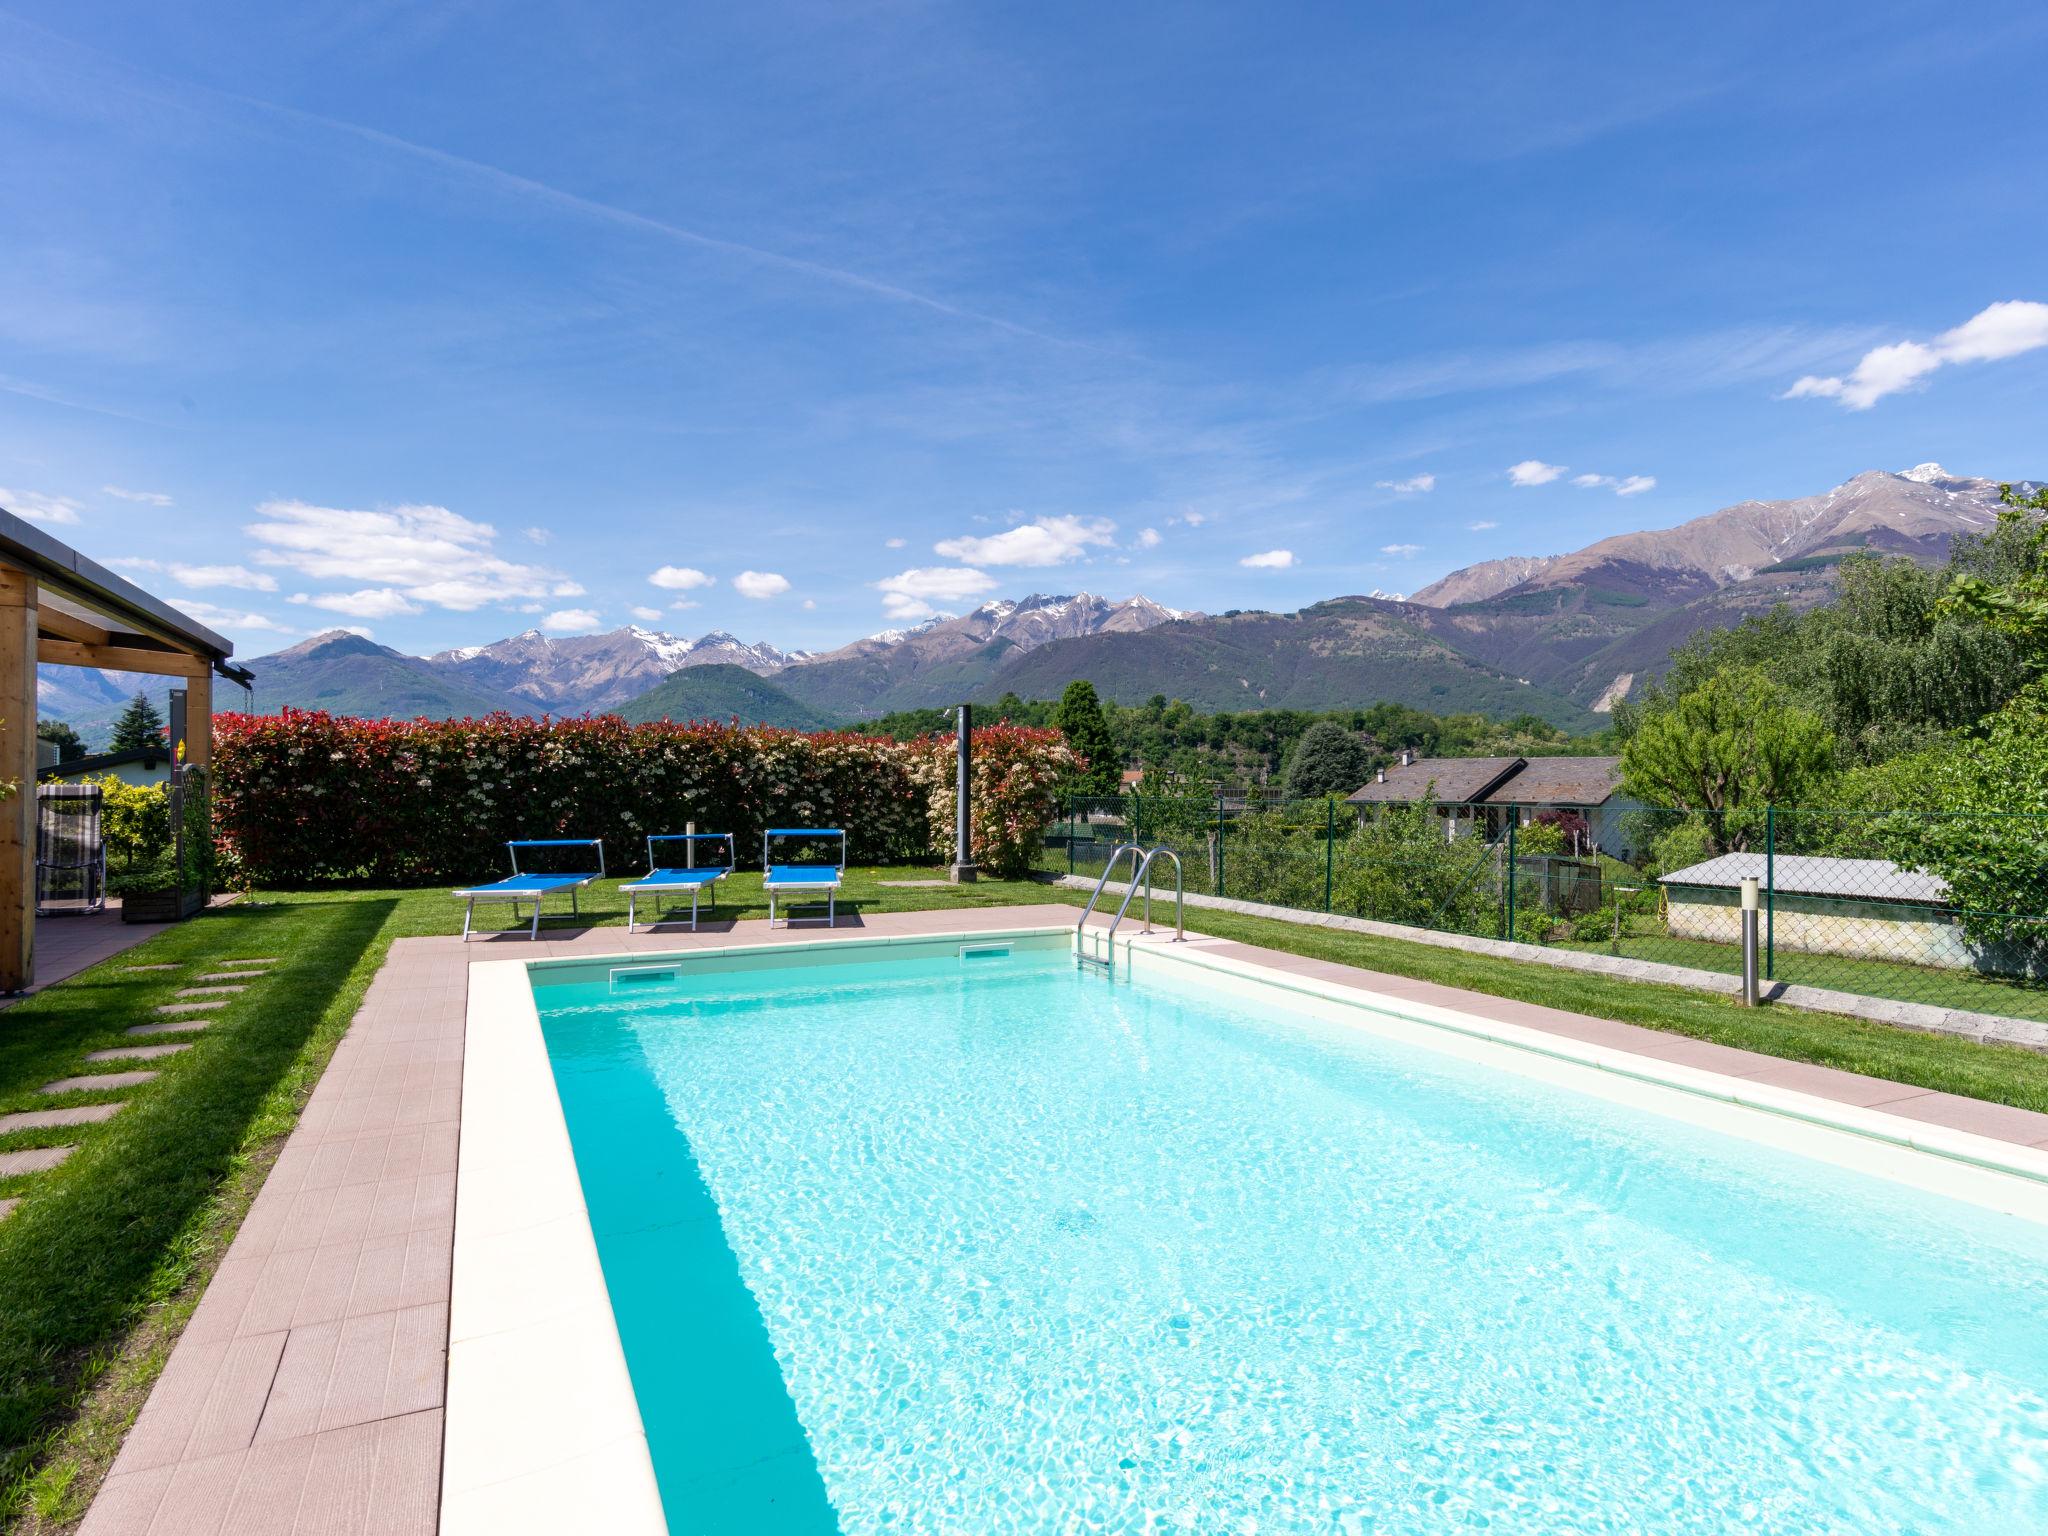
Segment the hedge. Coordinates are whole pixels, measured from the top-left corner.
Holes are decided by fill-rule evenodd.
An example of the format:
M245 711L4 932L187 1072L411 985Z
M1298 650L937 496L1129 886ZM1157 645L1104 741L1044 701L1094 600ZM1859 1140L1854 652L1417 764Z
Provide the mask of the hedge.
M630 725L615 715L551 720L504 715L445 721L370 720L288 709L276 716L217 715L213 759L215 832L224 874L241 884L286 887L333 882L415 885L478 880L504 872L508 839L601 836L609 868L624 872L644 867L646 835L697 828L733 834L741 863L757 860L763 827L840 826L849 832L848 858L858 865L944 858L951 844L951 738L904 743L847 732L808 733L707 722ZM1056 812L1055 788L1078 764L1057 731L1000 726L976 732L975 788L978 858L997 874L1027 869L1035 839Z

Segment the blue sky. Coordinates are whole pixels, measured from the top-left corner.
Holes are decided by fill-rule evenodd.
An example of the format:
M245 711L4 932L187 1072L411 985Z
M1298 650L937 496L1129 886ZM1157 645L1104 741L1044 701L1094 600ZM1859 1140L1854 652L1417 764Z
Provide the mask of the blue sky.
M1541 552L1930 459L1992 478L2048 473L2047 120L2029 104L2048 55L2042 7L1920 4L1527 7L300 3L0 4L0 501L219 626L250 656L339 624L419 652L547 625L560 633L634 622L817 647L990 596L1083 589L1214 611L1415 588L1459 564Z

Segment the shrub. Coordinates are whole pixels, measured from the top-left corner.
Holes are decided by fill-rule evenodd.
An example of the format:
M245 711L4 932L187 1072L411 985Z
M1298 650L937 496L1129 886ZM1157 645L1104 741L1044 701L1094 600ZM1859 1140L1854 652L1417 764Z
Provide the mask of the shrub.
M1082 761L1059 730L1000 725L974 731L970 786L973 814L971 853L977 865L1002 878L1018 878L1032 869L1046 828L1058 815L1060 787L1071 780ZM957 757L954 737L935 736L908 745L910 779L924 792L931 853L947 858L955 843Z
M685 823L732 834L742 862L756 856L766 826L844 826L850 862L870 864L937 857L951 846L950 738L907 744L846 732L804 733L738 724L656 722L633 727L615 715L553 721L504 715L449 721L366 720L288 709L276 716L220 715L215 722L213 808L219 856L243 883L291 886L332 880L406 885L466 881L504 873L506 841L519 838L600 836L609 869L639 870L648 833L680 831ZM1072 769L1055 733L996 727L977 733L977 757L1004 766L985 782L996 797L992 814L976 814L999 841L991 869L1012 867L1004 842L1028 800L1026 763L1047 755L1061 777ZM947 754L945 840L936 840L927 758Z
M1651 865L1656 873L1663 874L1704 861L1714 856L1716 849L1711 831L1704 818L1690 817L1654 839L1651 850Z
M1516 848L1518 856L1562 856L1566 851L1566 835L1557 823L1538 820L1516 829Z
M168 799L163 785L133 785L110 773L93 781L102 792L102 839L110 861L126 872L155 862L171 845L173 832Z

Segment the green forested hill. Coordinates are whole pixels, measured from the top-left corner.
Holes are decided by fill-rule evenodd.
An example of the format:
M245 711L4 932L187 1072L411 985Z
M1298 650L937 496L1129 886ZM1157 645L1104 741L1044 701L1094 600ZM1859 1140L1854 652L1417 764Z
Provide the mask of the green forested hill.
M677 670L656 687L618 707L616 712L635 724L665 718L677 721L737 719L744 723L808 730L828 729L839 722L789 694L772 682L733 664L708 664Z

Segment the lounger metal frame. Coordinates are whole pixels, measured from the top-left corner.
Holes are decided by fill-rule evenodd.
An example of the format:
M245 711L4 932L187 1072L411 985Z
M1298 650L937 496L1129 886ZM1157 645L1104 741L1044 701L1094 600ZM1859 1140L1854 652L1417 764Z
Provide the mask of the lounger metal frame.
M824 891L828 926L836 926L836 897L846 865L847 834L843 828L770 828L763 832L763 888L769 899L769 923L772 930L775 922L778 891ZM821 876L813 879L775 879L776 867L769 856L775 838L837 838L839 842L839 859L836 866L783 866L788 870ZM788 927L793 920L785 914L783 926ZM829 878L822 877L828 868L830 872Z
M529 928L529 939L537 939L543 895L568 890L572 901L572 914L579 912L577 891L606 876L602 839L593 838L509 840L507 844L512 870L511 876L491 884L454 890L453 895L467 899L462 935L465 944L471 936L475 904L479 901L507 900L513 907L515 924L519 921L521 903L530 899L534 908ZM598 866L597 872L549 876L519 870L519 849L572 846L596 846Z
M698 930L700 896L708 890L711 894L712 913L716 911L715 882L731 873L736 861L736 848L731 834L723 833L651 834L647 839L649 876L620 888L628 895L629 933L636 932L636 894L688 890L692 898L690 925L693 932ZM657 859L655 844L678 841L688 845L692 863L683 870L664 868ZM694 845L706 841L724 843L727 852L722 864L699 869L694 866ZM658 926L662 920L662 909L657 899L655 916L649 926ZM660 877L678 874L689 875L687 879L667 880Z

